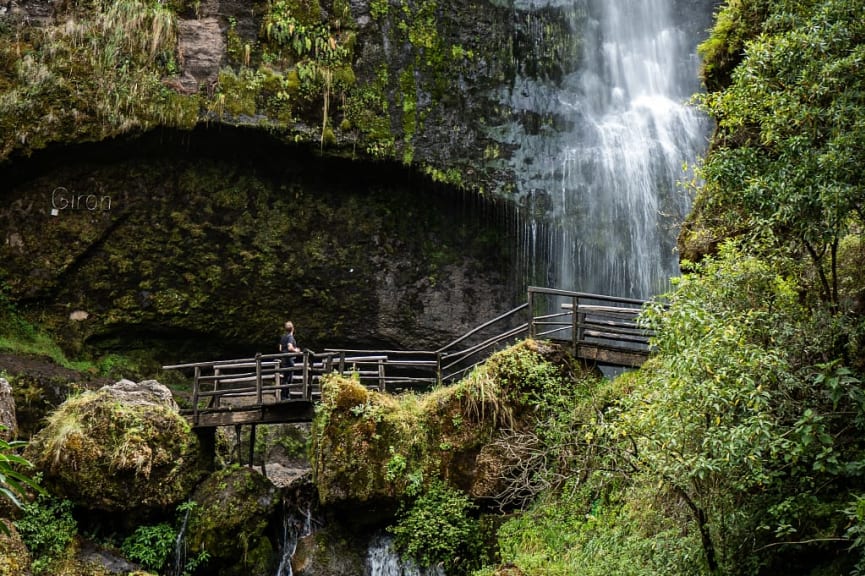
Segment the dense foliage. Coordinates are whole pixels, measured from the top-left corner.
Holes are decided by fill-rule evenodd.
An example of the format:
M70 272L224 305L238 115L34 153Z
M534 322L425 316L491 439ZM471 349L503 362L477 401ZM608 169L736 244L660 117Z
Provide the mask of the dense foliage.
M862 2L848 0L774 0L770 2L730 2L718 16L719 25L703 47L710 87L715 87L701 99L705 108L718 124L712 150L701 170L706 182L698 200L696 212L709 236L748 235L752 247L800 253L814 265L810 272L823 300L837 304L842 295L844 238L851 234L857 248L861 238L865 189L861 168L865 158L865 69L865 22L862 18ZM743 55L737 66L730 68L730 51ZM693 236L685 242L700 243Z
M198 505L193 501L187 501L177 507L177 528L167 522L148 525L140 525L121 543L121 550L125 557L154 572L175 574L175 576L188 576L209 560L210 554L205 550L201 550L197 555L189 556L187 551L184 531L190 514Z
M582 397L554 395L556 420L568 429L542 441L547 453L569 453L554 468L567 481L500 532L502 554L533 574L742 574L807 573L818 567L848 574L860 553L847 554L851 545L861 546L861 489L865 463L865 389L842 358L858 356L860 335L856 325L827 307L804 307L793 283L764 261L726 245L717 259L708 259L679 280L667 306L658 304L646 311L645 320L656 332L657 354L643 368ZM539 399L538 412L551 409L550 399Z
M405 556L414 559L421 566L443 566L449 575L464 574L477 554L479 546L479 531L476 520L471 517L470 513L474 506L469 498L463 493L437 480L429 489L410 504L400 509L396 524L390 529L394 535L396 548Z

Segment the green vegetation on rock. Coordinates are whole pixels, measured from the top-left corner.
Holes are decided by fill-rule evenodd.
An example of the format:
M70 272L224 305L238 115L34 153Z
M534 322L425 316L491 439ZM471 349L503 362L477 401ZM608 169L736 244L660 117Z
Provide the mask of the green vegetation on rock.
M28 446L26 454L43 473L45 485L54 493L74 500L89 509L122 512L164 510L181 502L206 471L200 459L198 442L188 423L171 404L168 390L163 387L151 394L145 390L124 393L116 386L103 388L95 392L88 391L67 400L49 417L47 425L36 435Z
M280 493L264 476L248 468L233 466L214 473L198 486L193 494L193 500L198 504L192 509L189 519L187 540L190 552L197 556L205 551L208 557L235 567L219 571L224 576L251 574L263 574L271 571L276 547L268 537L268 528L275 516L281 503Z
M61 562L67 557L78 529L77 524L72 515L73 502L57 498L43 493L33 501L25 505L22 517L14 523L33 559L32 568L35 575L47 575L56 573L56 563Z
M558 347L527 340L505 352L498 353L458 384L423 395L404 394L395 397L370 391L351 379L335 376L324 381L322 402L313 426L313 472L321 503L326 504L344 501L396 500L417 495L439 478L475 498L495 498L503 490L499 482L504 466L516 464L498 451L494 442L505 430L512 429L527 412L535 395L546 389L568 386L590 386L595 377L588 372L581 372Z
M134 130L143 130L155 126L191 127L198 121L198 98L178 94L163 83L163 78L177 72L175 53L177 32L176 15L166 4L136 0L121 0L116 2L96 2L87 6L71 3L59 10L56 21L42 24L3 23L0 29L0 140L0 159L6 158L15 148L30 151L57 142L97 141Z
M741 61L701 101L718 125L712 149L700 171L706 181L680 239L683 254L692 260L713 249L724 237L746 236L750 246L768 255L774 252L795 253L813 264L805 273L805 289L836 305L859 295L844 292L844 277L852 271L840 269L846 257L845 244L861 245L865 189L860 168L865 162L862 123L865 116L865 88L862 62L865 57L865 31L859 3L846 0L811 0L807 2L775 0L754 5L762 7L746 14L748 3L732 2L719 14L719 25L703 48L707 61L705 75L723 67L722 54L742 52Z

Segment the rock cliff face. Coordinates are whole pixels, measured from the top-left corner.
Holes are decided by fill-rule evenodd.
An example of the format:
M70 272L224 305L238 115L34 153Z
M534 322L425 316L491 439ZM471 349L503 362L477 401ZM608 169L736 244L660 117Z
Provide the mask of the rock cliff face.
M136 141L71 150L28 164L18 163L6 181L15 183L6 197L0 271L7 294L74 349L84 346L149 348L160 342L162 359L274 351L284 320L294 320L300 345L318 350L327 345L437 347L513 305L520 272L509 229L509 209L462 195L403 168L385 164L321 158L245 130L224 128L179 134L165 133Z
M579 39L573 32L579 9L494 2L290 0L254 3L211 0L150 5L131 0L86 4L17 0L0 17L0 162L4 185L0 192L0 276L7 297L55 332L73 352L85 345L120 346L148 347L165 340L178 356L270 351L286 318L294 319L302 346L369 345L436 347L513 306L528 282L512 206L504 209L495 198L507 198L517 169L507 161L517 125L540 130L546 119L502 104L501 91L513 90L519 75L558 80L579 54ZM531 268L545 268L536 254Z
M515 106L509 95L530 81L557 83L576 67L582 52L578 31L587 11L581 2L488 0L276 0L255 3L236 0L179 0L151 5L137 1L77 3L42 0L13 0L0 19L0 116L0 159L58 142L94 141L160 126L189 128L202 122L264 127L286 140L312 143L327 153L393 160L418 167L433 179L481 190L508 192L520 167L508 162L520 136L554 128L555 119L533 110L529 102L546 97L542 94L522 94Z
M570 135L569 121L559 112L557 88L572 80L584 53L581 35L590 1L464 0L174 0L152 4L135 0L97 0L89 3L12 0L0 15L0 163L0 278L8 297L58 333L72 350L89 343L113 347L135 332L138 348L169 339L178 355L188 343L203 356L224 351L269 351L286 316L295 320L302 346L378 344L408 347L435 347L516 304L526 283L547 283L546 245L535 244L530 255L518 253L538 228L519 225L527 218L545 218L549 190L533 190L531 173L554 183L559 175L542 160L546 135ZM703 0L677 0L677 10L692 21L707 20Z

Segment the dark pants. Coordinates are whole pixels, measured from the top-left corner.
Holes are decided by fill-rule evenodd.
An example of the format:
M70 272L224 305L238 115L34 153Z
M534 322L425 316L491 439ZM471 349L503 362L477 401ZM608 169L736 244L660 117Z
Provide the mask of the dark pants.
M291 385L293 381L293 368L295 365L293 358L283 358L282 361L283 386ZM281 390L281 399L285 400L289 399L289 391L286 387Z

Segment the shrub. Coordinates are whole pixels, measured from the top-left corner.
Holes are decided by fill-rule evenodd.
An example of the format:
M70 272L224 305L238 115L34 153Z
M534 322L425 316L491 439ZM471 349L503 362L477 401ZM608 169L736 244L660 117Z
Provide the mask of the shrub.
M72 502L56 498L46 494L41 494L34 501L24 505L22 518L14 523L33 558L32 570L35 575L47 574L47 570L52 561L61 557L72 542L77 532L77 524L72 515Z
M169 524L162 523L154 525L139 526L134 533L123 541L121 549L125 557L139 563L149 570L158 571L165 565L174 547L177 535L176 531Z
M397 516L397 523L388 529L393 533L396 548L405 557L409 557L422 566L442 565L448 575L466 573L473 568L469 559L475 557L479 546L479 531L477 521L468 514L475 508L468 496L456 489L451 488L441 481L434 481L425 494L416 499L411 506L402 508Z

